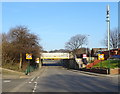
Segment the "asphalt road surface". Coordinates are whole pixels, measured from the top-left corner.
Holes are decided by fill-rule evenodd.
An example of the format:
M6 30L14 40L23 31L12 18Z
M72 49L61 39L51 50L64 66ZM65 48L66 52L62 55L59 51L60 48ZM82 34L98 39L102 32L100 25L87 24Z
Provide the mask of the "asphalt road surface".
M105 77L90 75L78 72L73 72L72 70L68 70L64 68L57 63L55 62L59 62L57 60L55 61L53 60L51 61L47 60L49 61L44 61L43 65L44 65L40 70L34 73L34 75L29 78L11 79L3 79L2 84L3 82L2 88L3 92L118 92L118 80L117 76L109 77Z

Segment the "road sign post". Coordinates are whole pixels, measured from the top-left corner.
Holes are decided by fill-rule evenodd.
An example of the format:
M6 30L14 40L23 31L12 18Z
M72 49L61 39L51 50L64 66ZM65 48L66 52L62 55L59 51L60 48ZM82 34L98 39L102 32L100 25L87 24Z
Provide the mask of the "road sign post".
M40 65L40 58L36 58L36 67L38 68L42 67Z
M100 68L102 68L102 59L100 63Z
M108 67L110 70L110 59L108 62Z
M100 64L100 68L102 68L102 60L104 60L104 54L98 54L98 60L101 60Z
M28 60L28 70L27 68L28 72L28 76L30 72L30 60Z
M32 58L32 54L30 54L26 53L26 58L28 61L27 71L26 75L29 75L30 71L30 61Z

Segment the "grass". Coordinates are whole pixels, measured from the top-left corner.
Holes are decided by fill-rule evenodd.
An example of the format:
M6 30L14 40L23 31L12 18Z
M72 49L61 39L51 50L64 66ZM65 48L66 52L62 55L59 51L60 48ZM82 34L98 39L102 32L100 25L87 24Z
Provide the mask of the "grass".
M16 78L14 79L19 78L21 78L19 77L26 75L21 72L19 72L8 70L2 69L2 78L5 79Z
M7 63L7 64L2 65L3 68L12 70L20 72L24 72L26 70L20 69L19 68L19 63L14 64L12 65L11 63Z
M120 68L120 60L107 60L103 61L93 66L95 68L96 67L100 67L101 66L103 68L109 68L109 64L110 66L110 68Z
M24 64L22 68L23 69L19 69L19 63L16 63L12 65L11 63L7 63L7 64L2 65L3 68L12 70L20 72L24 72L23 73L25 72L27 68L27 63L26 65ZM34 71L34 66L30 66L30 72Z
M9 63L8 64L2 65L2 67L8 69L12 70L19 71L19 67L18 64L15 64L13 65Z
M12 71L14 72L8 70L4 70L3 68L2 73L4 75L21 75L23 73L16 72Z

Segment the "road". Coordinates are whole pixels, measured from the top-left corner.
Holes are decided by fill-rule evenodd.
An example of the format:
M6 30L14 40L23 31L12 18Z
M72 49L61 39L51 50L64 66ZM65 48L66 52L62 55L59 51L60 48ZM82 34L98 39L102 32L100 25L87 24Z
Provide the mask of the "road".
M68 70L59 65L58 63L56 64L57 61L44 61L43 67L32 76L29 78L11 79L3 79L3 92L118 92L118 83L117 76L111 77L105 77L90 75L78 72L73 72L72 70Z

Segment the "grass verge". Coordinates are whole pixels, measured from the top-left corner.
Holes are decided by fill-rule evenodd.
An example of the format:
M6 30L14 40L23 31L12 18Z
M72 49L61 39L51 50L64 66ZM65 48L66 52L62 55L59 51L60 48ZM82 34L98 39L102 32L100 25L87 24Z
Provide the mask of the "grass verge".
M99 67L106 68L110 68L108 67L113 68L120 68L120 60L106 60L104 61L103 61L93 66L93 68Z

